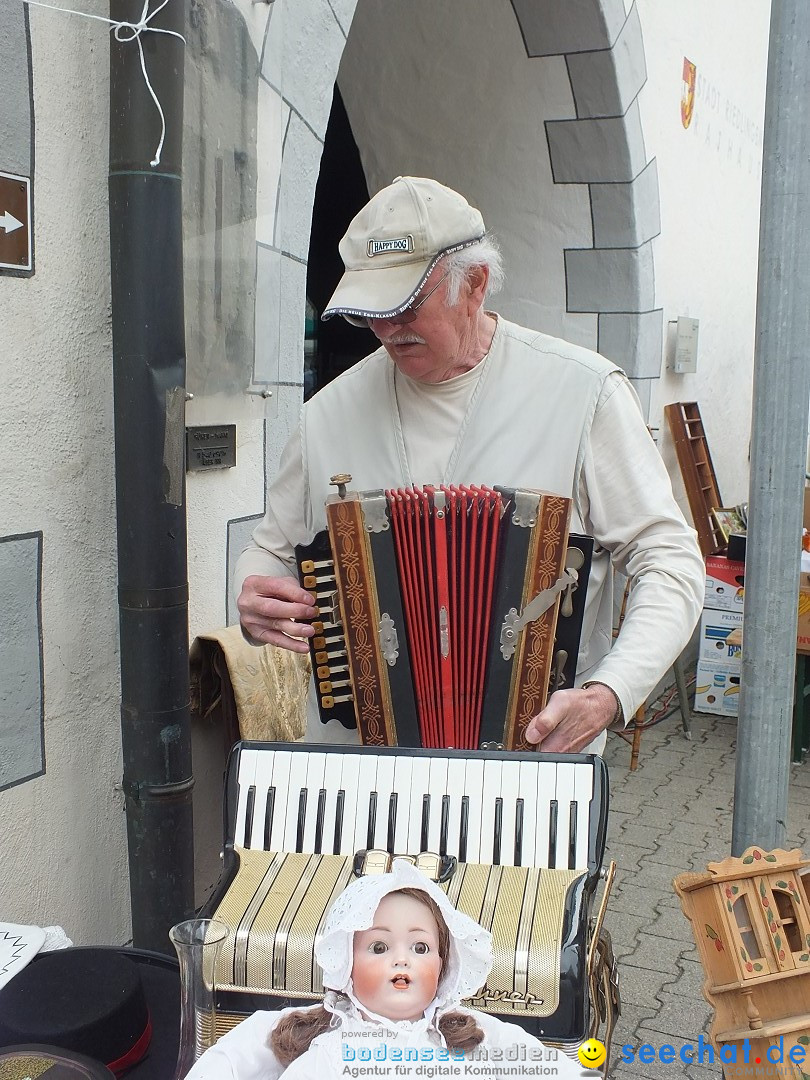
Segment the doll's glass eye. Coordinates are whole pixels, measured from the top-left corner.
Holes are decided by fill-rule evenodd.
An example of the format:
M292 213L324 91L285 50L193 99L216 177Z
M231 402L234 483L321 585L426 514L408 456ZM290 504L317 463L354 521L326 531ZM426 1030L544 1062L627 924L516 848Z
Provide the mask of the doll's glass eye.
M388 948L386 943L382 941L374 941L370 947L370 951L375 954L384 954Z
M429 945L425 942L416 942L413 946L413 950L416 954L421 955L428 954L430 950Z

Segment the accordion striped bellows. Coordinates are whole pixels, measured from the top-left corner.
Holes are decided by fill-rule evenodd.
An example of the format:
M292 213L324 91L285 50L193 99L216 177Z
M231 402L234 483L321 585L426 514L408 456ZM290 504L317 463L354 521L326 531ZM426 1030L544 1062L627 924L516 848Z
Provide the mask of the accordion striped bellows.
M544 707L549 692L572 683L592 541L584 537L568 539L569 499L533 491L470 486L415 487L359 492L345 490L350 477L340 476L339 494L326 500L328 539L321 533L310 547L297 549L303 585L315 594L319 611L312 651L322 719L335 717L350 726L356 719L364 744L435 747L531 749L524 736L529 720ZM565 645L555 644L561 596L570 633Z
M476 747L482 706L486 657L484 651L492 610L499 532L505 508L502 494L490 488L442 487L439 494L431 488L387 490L388 499L422 745L428 747Z

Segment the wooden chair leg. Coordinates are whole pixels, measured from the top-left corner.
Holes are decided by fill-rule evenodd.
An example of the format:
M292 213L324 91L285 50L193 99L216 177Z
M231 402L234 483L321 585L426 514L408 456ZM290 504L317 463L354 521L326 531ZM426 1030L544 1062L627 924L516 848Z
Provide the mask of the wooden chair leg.
M645 710L645 705L641 704L634 717L634 721L635 729L633 733L631 748L630 771L635 771L637 767L639 757Z

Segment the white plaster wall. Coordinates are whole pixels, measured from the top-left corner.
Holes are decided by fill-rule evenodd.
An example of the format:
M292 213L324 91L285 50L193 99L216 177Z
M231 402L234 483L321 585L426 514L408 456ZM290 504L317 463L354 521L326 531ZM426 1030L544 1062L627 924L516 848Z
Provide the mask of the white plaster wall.
M543 121L576 116L564 58L528 58L515 14L508 0L412 0L359 0L340 71L339 82L371 192L377 190L399 174L429 175L464 193L481 211L486 224L501 240L507 271L507 285L494 306L508 318L593 348L596 343L596 315L567 313L563 248L593 246L588 186L553 184Z
M684 0L676 5L639 0L649 79L640 97L648 153L658 159L662 232L655 242L657 304L663 308L665 323L684 314L700 320L698 371L682 376L664 370L652 412L653 423L661 423L662 406L671 401L692 400L699 402L723 500L732 504L747 499L748 486L762 141L770 4L765 0ZM689 129L683 127L680 113L681 81L684 56L698 66L694 115ZM682 488L668 430L662 432L661 448L682 497Z
M0 508L3 533L43 530L42 608L44 653L46 775L1 793L0 919L25 923L62 925L76 943L122 943L129 938L128 879L121 774L117 626L107 172L108 33L102 25L31 8L36 125L35 223L36 275L30 279L0 278L3 391L0 408L4 445Z

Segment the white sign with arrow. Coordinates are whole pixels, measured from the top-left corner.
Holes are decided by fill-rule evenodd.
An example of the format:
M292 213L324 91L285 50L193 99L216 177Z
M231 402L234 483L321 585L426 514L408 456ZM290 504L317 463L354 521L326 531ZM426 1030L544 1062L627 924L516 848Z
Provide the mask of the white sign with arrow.
M0 171L0 271L30 271L32 267L31 201L30 178Z

